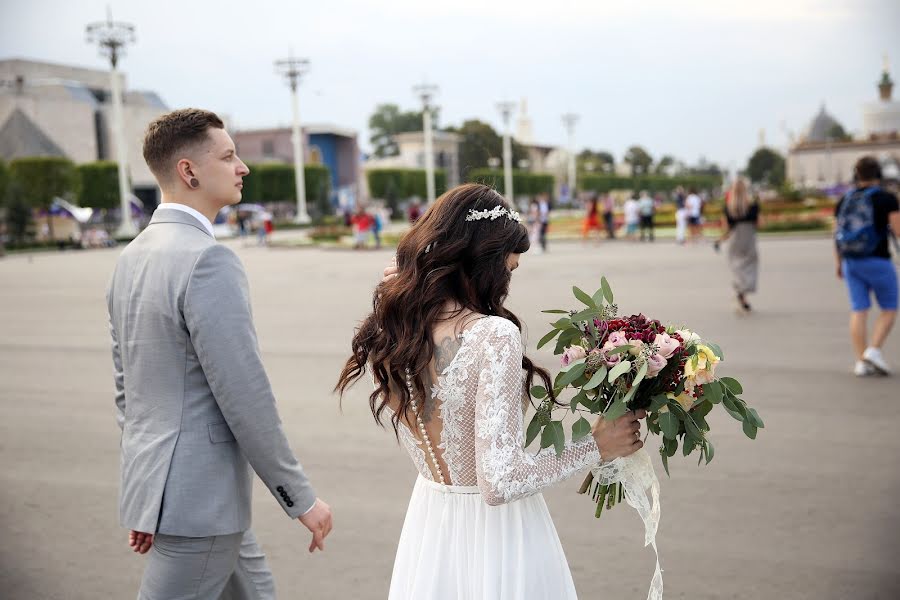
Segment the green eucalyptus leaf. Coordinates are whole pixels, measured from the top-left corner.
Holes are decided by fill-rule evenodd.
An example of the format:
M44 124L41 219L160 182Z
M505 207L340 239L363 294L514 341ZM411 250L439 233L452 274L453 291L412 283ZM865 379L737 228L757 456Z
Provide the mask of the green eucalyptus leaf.
M591 425L584 417L580 417L572 426L572 442L577 441L587 436L591 431Z
M710 348L713 352L720 360L724 360L724 356L722 351L720 347L716 344L711 342L704 342L705 345Z
M669 476L670 478L670 475L668 465L668 457L666 453L662 452L661 453L661 458L664 469L668 477Z
M663 434L666 439L674 440L679 432L679 421L678 417L670 411L669 412L661 413L660 412L658 421Z
M568 370L561 372L556 381L554 387L565 387L577 379L583 374L586 366L583 358L570 364Z
M735 396L739 395L743 393L743 389L740 383L735 379L731 377L723 377L718 380L727 387L727 389Z
M645 360L639 367L634 379L632 383L633 388L631 389L636 389L637 387L647 374L648 369L648 365Z
M677 451L678 447L678 442L677 438L667 439L669 438L663 438L663 450L666 456L670 457L674 455Z
M755 439L757 434L757 427L751 423L750 424L749 420L743 422L743 430L746 436L751 439Z
M604 302L603 290L600 288L592 295L592 299L595 305L602 306Z
M541 433L540 444L541 449L548 448L554 444L553 432L551 425L555 422L551 422L544 426Z
M604 412L604 417L608 420L613 420L620 417L628 411L626 404L622 398L618 398L612 402L611 406Z
M705 458L706 456L706 464L708 464L713 460L714 454L714 447L712 443L709 439L705 439L706 449Z
M713 404L716 404L722 401L724 395L722 386L717 380L703 386L703 399L707 400Z
M599 386L604 381L607 376L608 372L606 366L602 367L592 375L589 381L585 384L584 389L589 390L593 389Z
M690 412L690 414L696 417L705 418L711 411L714 405L708 400L704 400L695 405Z
M614 299L613 292L606 278L601 276L601 288L603 295L606 300L608 304L614 304Z
M624 345L618 346L610 350L605 352L605 356L610 356L627 352L633 348L629 343Z
M560 309L549 309L547 310L540 311L543 313L550 314L568 314L569 311Z
M662 407L666 405L667 401L667 396L664 394L658 394L651 399L651 403L647 411L653 413L659 411Z
M527 428L526 437L526 441L525 443L526 447L530 445L541 431L541 426L539 417L536 413L532 419Z
M562 318L551 324L557 329L563 330L569 327L573 324L572 323L571 319L567 318Z
M747 407L747 415L752 424L758 428L764 428L765 426L762 420L755 409Z
M547 395L547 390L542 386L538 385L532 387L530 391L532 397L539 400L544 399Z
M545 345L553 339L560 333L560 329L554 329L546 334L538 343L537 348L539 349Z
M562 421L553 421L544 429L551 429L552 443L555 448L557 456L560 456L564 450L565 442L565 437Z
M570 318L572 323L576 323L590 321L595 317L599 317L601 313L601 310L596 308L589 308L574 314Z
M616 365L609 370L608 377L608 381L613 384L620 376L629 371L630 371L632 362L628 361L622 361Z
M592 308L596 308L597 306L591 297L578 287L573 285L572 291L576 298L587 306Z

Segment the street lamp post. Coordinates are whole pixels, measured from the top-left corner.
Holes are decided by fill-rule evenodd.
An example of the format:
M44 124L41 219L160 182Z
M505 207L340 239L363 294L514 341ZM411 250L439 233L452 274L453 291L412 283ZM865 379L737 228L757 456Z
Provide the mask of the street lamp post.
M513 185L512 162L512 153L510 123L512 112L515 107L515 102L501 102L496 105L501 114L504 123L503 142L504 187L506 197L510 203L515 204L515 199Z
M575 143L574 139L575 131L575 127L579 119L579 115L572 113L567 113L562 116L563 125L565 125L568 135L568 182L570 197L571 201L575 199L576 172L575 151Z
M120 238L133 238L138 234L138 230L132 218L130 202L130 192L127 175L127 151L124 132L124 123L121 82L117 68L119 59L124 53L125 46L135 41L134 26L128 23L112 21L111 10L107 10L107 20L89 24L86 28L87 41L98 45L102 54L109 58L111 66L110 68L114 142L116 147L118 178L121 212L121 223L115 235Z
M298 91L299 80L309 70L309 60L300 58L295 58L291 55L286 59L275 61L276 72L285 77L291 90L293 119L292 120L292 137L295 173L295 183L297 202L297 212L294 222L300 224L307 224L311 222L306 203L303 143L300 122Z
M432 109L431 100L438 90L438 86L425 83L412 88L413 90L421 99L423 106L423 122L425 165L426 175L426 185L427 205L431 205L435 200L436 193L435 188L434 155L433 146Z

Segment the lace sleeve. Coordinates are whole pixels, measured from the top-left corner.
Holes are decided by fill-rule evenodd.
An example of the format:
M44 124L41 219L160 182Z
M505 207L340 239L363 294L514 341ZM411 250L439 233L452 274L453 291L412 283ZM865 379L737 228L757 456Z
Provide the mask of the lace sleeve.
M588 436L577 442L568 442L560 457L552 447L533 454L524 448L524 415L523 411L524 375L521 365L523 353L521 335L514 323L499 317L491 317L492 324L485 328L485 339L481 340L482 357L475 404L475 453L477 480L482 496L489 505L499 505L533 494L586 468L598 465L602 461L594 437Z

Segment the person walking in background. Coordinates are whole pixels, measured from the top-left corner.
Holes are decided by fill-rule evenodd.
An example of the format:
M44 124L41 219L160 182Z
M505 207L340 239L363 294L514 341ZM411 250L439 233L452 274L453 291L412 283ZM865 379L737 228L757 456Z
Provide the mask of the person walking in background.
M379 205L375 205L373 211L372 229L374 236L376 249L381 249L382 243L381 234L384 228L384 223L385 219L382 208Z
M654 229L655 203L654 199L650 197L646 190L641 192L641 195L638 201L638 208L640 219L640 240L642 243L646 239L653 243L654 239Z
M583 239L587 239L589 236L591 231L600 231L598 199L596 193L591 193L591 194L586 203L586 212L582 229L582 235Z
M702 200L698 194L696 188L691 188L690 193L685 200L685 210L690 233L690 241L695 242L702 238L702 210L703 204Z
M612 195L607 192L603 197L603 217L607 233L607 239L615 239L615 201Z
M370 233L374 225L374 221L362 204L358 204L354 215L352 219L352 228L354 236L354 249L362 249L367 247Z
M860 377L874 374L889 375L892 371L883 357L881 349L895 322L898 304L898 281L896 269L891 260L889 238L900 231L900 208L897 197L880 187L882 175L880 164L876 158L867 155L858 160L854 169L855 187L844 196L835 209L835 256L837 277L845 279L851 303L850 332L856 358L854 374ZM867 321L873 292L881 310L873 330L871 344L867 345Z
M625 237L630 240L634 240L638 229L639 219L639 204L637 199L638 195L635 193L626 200L623 207L625 230Z
M735 291L739 310L745 313L752 311L745 295L756 291L758 278L757 230L759 212L759 204L750 196L745 179L738 177L726 195L722 221L723 234L715 244L717 252L722 241L730 240L727 253L729 267L732 273L732 284Z
M421 208L419 203L417 200L413 200L410 204L408 208L408 219L411 224L415 224L419 218L421 214Z
M687 222L686 199L684 188L680 186L677 186L674 198L675 204L676 242L679 244L684 244L686 239Z
M542 251L539 245L541 227L539 202L536 198L532 198L528 211L526 219L530 243L536 254L540 254Z
M539 209L540 235L539 239L542 252L547 252L547 234L549 227L549 220L550 206L548 194L544 193L539 195Z

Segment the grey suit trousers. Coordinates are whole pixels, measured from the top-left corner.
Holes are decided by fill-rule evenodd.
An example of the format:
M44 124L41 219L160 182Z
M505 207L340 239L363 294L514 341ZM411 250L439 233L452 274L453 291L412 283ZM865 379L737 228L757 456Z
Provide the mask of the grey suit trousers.
M252 532L248 532L198 538L160 534L155 536L137 600L275 600L274 581L264 555Z

